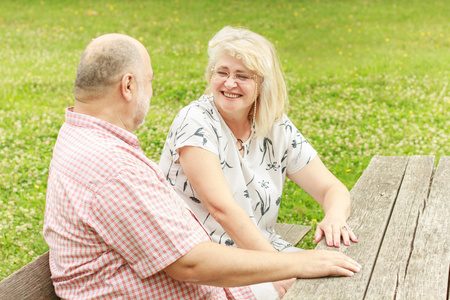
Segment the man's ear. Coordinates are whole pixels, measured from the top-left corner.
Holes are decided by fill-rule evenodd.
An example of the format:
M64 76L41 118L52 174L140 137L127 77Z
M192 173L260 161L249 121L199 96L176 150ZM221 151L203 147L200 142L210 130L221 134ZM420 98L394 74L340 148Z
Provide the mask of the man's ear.
M132 100L133 96L133 85L135 84L136 80L136 79L131 73L127 73L123 75L121 81L121 88L120 86L122 96L128 101L128 102Z

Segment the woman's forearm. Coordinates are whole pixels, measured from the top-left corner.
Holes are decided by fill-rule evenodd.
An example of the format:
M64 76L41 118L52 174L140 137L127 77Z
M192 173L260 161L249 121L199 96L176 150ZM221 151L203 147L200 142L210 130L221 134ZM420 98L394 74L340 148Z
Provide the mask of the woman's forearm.
M234 203L231 205L227 206L224 210L211 212L211 214L214 218L224 229L236 245L240 248L251 250L268 251L276 251L272 245L266 240L260 231L250 218L240 206Z
M350 194L345 185L341 182L327 169L318 156L316 156L311 162L298 172L288 175L289 178L314 198L323 209L325 214L332 212L338 212L347 218L349 216L351 203L350 202Z
M321 222L317 226L314 240L317 244L324 236L328 246L333 246L340 247L341 236L345 245L350 245L350 241L357 242L357 238L354 232L348 229L347 224L347 219L350 215L351 207L350 193L346 187L324 166L319 157L315 157L311 162L298 172L289 175L289 178L311 195L323 209L325 216Z
M326 216L328 212L329 213L338 214L344 216L346 220L350 215L351 205L350 194L348 190L340 181L336 181L333 185L332 184L326 192L322 203L322 207Z
M218 157L213 153L197 147L183 147L180 151L180 160L183 170L191 185L210 214L223 228L233 241L239 248L264 251L276 251L264 237L260 231L247 214L236 202L233 197L232 193L221 167Z

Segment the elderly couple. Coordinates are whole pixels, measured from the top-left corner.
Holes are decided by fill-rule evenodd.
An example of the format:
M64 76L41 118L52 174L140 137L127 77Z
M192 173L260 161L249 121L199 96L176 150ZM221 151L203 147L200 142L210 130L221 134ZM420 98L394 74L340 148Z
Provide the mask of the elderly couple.
M281 239L274 230L286 176L310 194L323 208L325 216L318 226L315 235L316 243L325 237L328 246L335 247L357 241L357 237L346 224L350 209L349 191L323 164L315 151L285 114L288 98L284 80L273 45L265 38L246 29L225 27L209 41L209 63L206 70L207 90L204 95L181 110L173 121L158 165L146 157L133 133L144 121L152 95L152 82L154 75L149 54L141 43L126 35L108 34L93 39L82 54L74 86L74 106L68 108L55 145L49 173L44 229L44 237L50 248L50 266L56 294L63 299L280 299L296 278L313 278L333 275L352 276L362 267L354 260L337 251L300 250Z

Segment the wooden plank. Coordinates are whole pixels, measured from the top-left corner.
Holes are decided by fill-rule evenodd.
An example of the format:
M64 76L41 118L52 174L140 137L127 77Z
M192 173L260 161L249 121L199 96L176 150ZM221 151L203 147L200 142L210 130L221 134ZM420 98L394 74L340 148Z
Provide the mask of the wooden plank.
M275 228L275 232L279 235L286 241L290 243L295 246L299 243L304 236L310 231L311 227L309 226L300 225L294 224L280 223L276 223Z
M46 252L22 268L0 282L0 299L5 300L15 300L19 299L24 300L54 300L61 299L56 296L51 279L51 275L49 265L49 252Z
M414 246L406 273L404 285L400 286L398 290L397 299L448 299L449 295L450 249L450 156L441 157L431 186L430 193L423 212L419 219Z
M418 221L428 196L431 178L433 173L434 165L434 156L411 156L401 186L389 223L376 263L365 298L366 299L395 299L397 290L403 283L405 277L414 240Z
M398 190L401 184L408 161L408 157L386 157L374 156L369 165L351 191L352 201L352 212L348 223L354 230L358 236L359 242L348 247L344 245L337 249L327 247L324 241L320 242L316 249L329 249L333 251L340 251L357 260L362 266L362 271L351 278L337 277L331 277L315 279L300 279L295 282L283 299L287 300L292 299L363 299L384 234L385 229L390 217L392 208L397 197Z

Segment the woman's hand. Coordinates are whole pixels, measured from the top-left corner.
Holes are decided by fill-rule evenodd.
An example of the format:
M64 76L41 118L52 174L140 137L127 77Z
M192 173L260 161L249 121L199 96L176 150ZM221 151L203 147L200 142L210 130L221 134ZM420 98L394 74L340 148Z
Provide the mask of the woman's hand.
M325 239L328 246L333 247L340 247L341 237L345 246L350 246L350 241L354 242L358 242L357 236L353 231L347 224L345 218L337 216L332 216L332 214L327 214L324 218L318 225L314 237L314 242L317 243L325 236Z
M322 162L319 157L315 157L312 161L303 168L297 172L287 176L294 182L314 198L323 209L325 214L324 218L318 225L314 236L314 240L317 244L324 236L328 246L340 247L341 236L345 245L350 245L350 241L357 242L358 240L355 234L347 224L346 221L350 213L351 204L349 191L325 166Z

